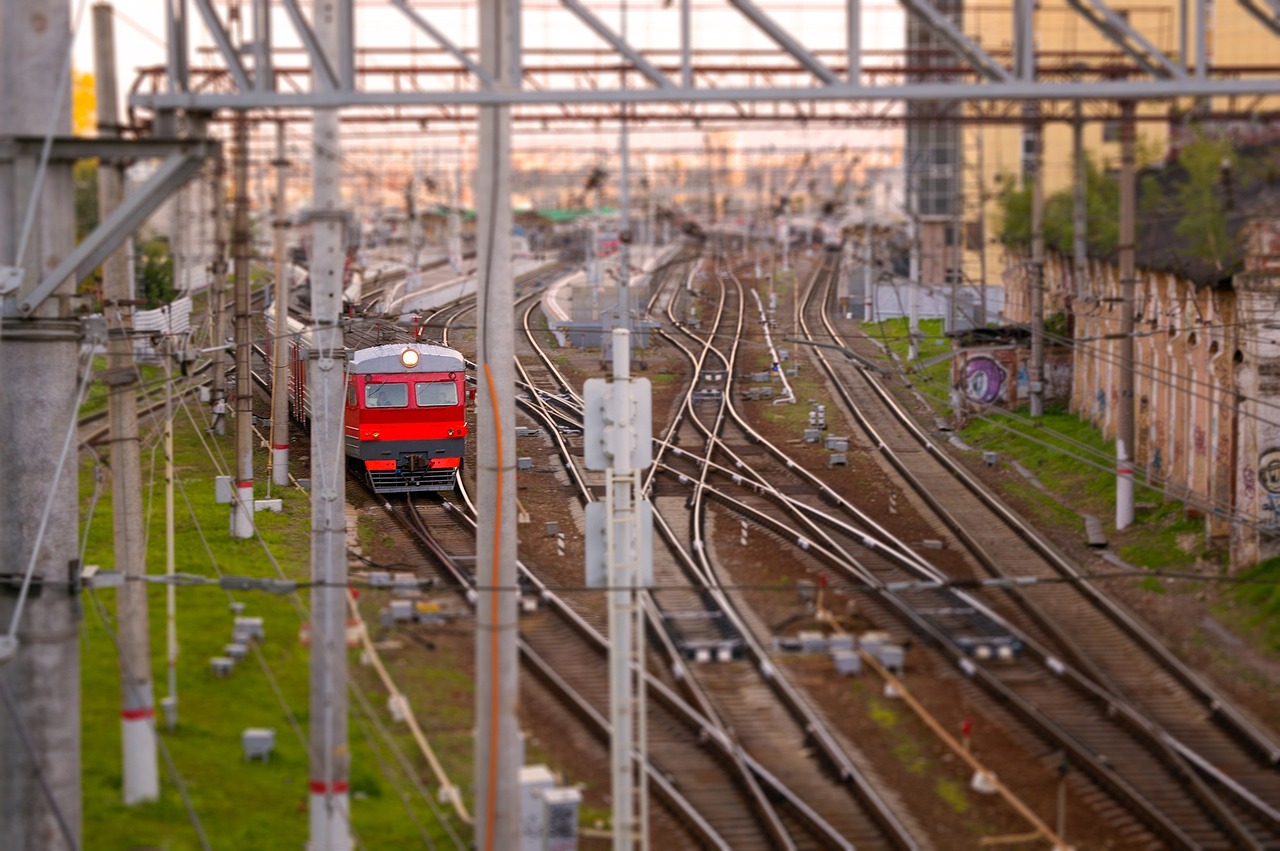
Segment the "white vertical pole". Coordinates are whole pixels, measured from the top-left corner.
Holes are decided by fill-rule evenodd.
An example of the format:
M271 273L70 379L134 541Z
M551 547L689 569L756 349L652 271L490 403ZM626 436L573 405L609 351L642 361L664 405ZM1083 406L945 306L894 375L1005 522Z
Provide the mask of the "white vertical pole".
M347 580L344 460L342 450L342 416L346 361L340 324L346 245L341 187L341 140L337 110L316 110L313 114L312 142L313 184L311 286L313 329L307 383L311 412L311 577L317 584L311 590L309 825L310 851L348 851L352 846L350 827L348 723L345 584ZM315 0L314 28L322 49L332 66L339 66L341 20L350 16L349 0Z
M511 160L510 106L488 106L479 108L479 158L476 172L478 297L477 372L479 387L476 438L478 510L476 573L478 584L476 639L475 843L478 851L504 851L518 847L520 814L518 779L521 755L517 714L519 668L516 643L518 610L514 416L514 289L510 249L511 219L510 188ZM511 0L481 0L479 12L481 65L504 86L519 86L518 38Z
M606 543L609 608L611 761L613 812L613 848L617 851L632 851L638 827L636 810L635 771L636 728L644 707L637 700L635 677L643 678L643 666L636 656L644 632L638 625L637 517L634 499L638 473L631 463L637 435L631 389L629 332L624 329L613 330L612 464L606 474L606 509L608 517Z

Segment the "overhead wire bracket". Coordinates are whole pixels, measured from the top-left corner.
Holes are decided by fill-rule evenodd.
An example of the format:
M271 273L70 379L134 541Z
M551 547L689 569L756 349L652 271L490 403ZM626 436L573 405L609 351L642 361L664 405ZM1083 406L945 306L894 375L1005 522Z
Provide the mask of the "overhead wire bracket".
M967 62L981 75L994 82L1012 82L1011 72L997 61L964 33L949 17L927 0L901 0L903 6L922 24L927 27L936 35L948 43L957 54Z
M227 65L227 70L241 92L250 91L252 87L248 74L236 50L232 44L229 36L210 0L194 0L198 10L204 20L206 28Z
M833 85L845 82L832 69L822 62L749 0L729 0L730 4L736 8L758 28L768 36L782 49L800 62L803 67L828 85Z
M1102 0L1067 0L1084 18L1141 66L1154 76L1167 79L1187 79L1183 68L1171 60Z
M1280 0L1237 0L1243 8L1276 34L1280 36Z
M561 0L561 4L625 57L648 79L659 88L672 88L672 84L658 68L650 63L621 37L615 33L602 21L576 0ZM392 0L398 4L404 0Z

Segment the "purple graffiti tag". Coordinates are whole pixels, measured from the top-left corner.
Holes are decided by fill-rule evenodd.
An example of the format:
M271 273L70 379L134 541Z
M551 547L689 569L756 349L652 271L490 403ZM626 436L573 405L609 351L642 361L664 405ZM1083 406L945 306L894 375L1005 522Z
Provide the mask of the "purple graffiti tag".
M967 397L979 403L988 404L998 399L1007 374L1005 369L990 356L976 356L969 358L965 365L964 389Z

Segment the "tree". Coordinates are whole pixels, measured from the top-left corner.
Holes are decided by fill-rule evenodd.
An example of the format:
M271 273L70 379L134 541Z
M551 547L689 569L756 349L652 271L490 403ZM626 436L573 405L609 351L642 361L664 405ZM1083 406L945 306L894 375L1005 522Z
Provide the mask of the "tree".
M1086 234L1089 255L1106 256L1114 252L1118 238L1119 182L1105 173L1089 158L1086 163ZM1031 191L1028 185L1017 185L1011 174L1003 177L1004 188L999 197L1002 221L999 237L1004 244L1014 248L1028 249L1031 242ZM1045 203L1044 220L1045 243L1048 248L1070 254L1074 244L1074 205L1072 188L1052 193Z
M1239 164L1239 158L1228 140L1209 140L1201 138L1183 148L1179 160L1186 173L1186 180L1176 187L1175 202L1182 215L1173 231L1192 254L1209 263L1220 273L1235 260L1237 245L1228 234L1226 205L1232 173Z
M72 92L72 133L78 136L96 135L97 118L95 76L89 72L73 71Z
M176 294L173 279L173 261L169 249L168 239L157 238L141 243L137 275L138 285L138 298L146 302L146 308L153 309L172 302Z

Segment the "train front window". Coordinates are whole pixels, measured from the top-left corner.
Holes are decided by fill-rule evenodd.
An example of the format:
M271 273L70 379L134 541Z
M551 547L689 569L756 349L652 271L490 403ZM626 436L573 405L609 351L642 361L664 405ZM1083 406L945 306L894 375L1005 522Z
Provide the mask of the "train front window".
M419 382L415 384L416 402L419 407L457 406L458 402L457 385L451 381L439 381L437 382Z
M403 408L408 406L408 386L404 383L370 383L365 385L365 405L369 408Z

